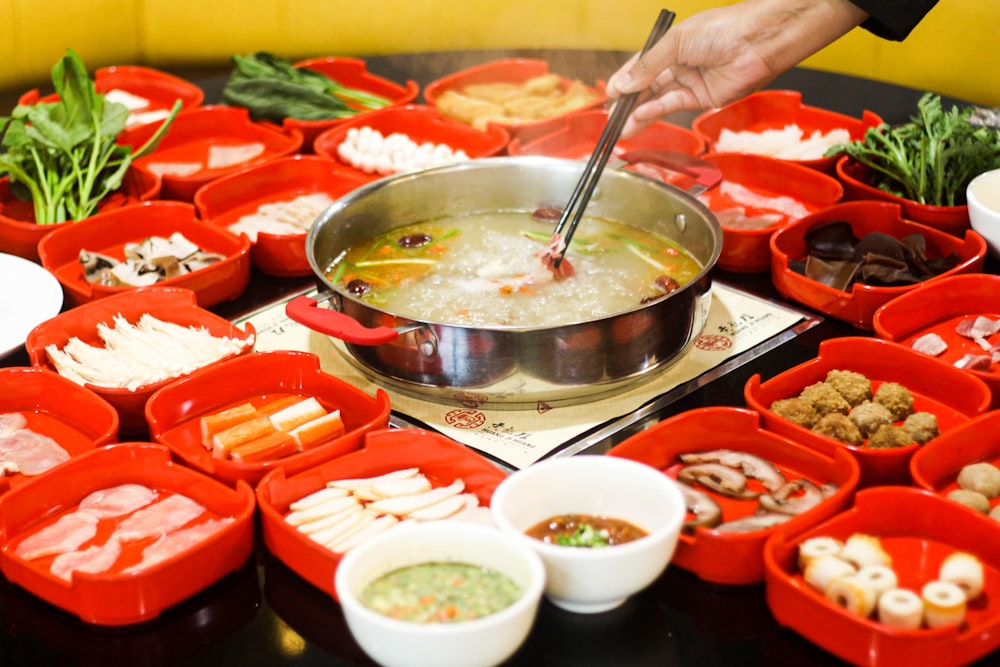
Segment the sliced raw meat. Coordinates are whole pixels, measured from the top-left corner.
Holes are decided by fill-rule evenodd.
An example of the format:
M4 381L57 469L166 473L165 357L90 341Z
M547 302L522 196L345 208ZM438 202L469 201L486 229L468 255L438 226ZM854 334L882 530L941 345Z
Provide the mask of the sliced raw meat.
M249 161L263 154L266 148L264 144L259 142L254 142L247 144L227 146L213 145L209 147L207 165L209 169L216 169L228 167Z
M27 419L22 414L14 412L15 413L8 413L0 414L0 437L11 435L27 426Z
M54 559L50 569L53 574L65 580L69 581L73 572L99 573L109 570L121 554L122 549L121 542L113 535L104 545L96 545L80 551L74 551L61 554Z
M203 169L203 164L199 162L149 162L146 166L148 170L156 175L161 177L166 175L183 177L197 173Z
M945 340L938 334L931 332L923 335L914 340L911 346L915 351L931 356L937 356L946 351L948 346Z
M956 332L960 335L974 339L985 338L991 336L1000 330L1000 321L995 321L989 318L981 316L974 317L963 320L956 326Z
M115 534L124 541L136 540L163 535L179 528L201 515L206 510L203 506L195 501L181 494L174 494L156 503L139 510L122 521Z
M109 518L123 516L148 505L156 500L158 492L144 485L133 483L124 484L95 491L83 499L78 508L88 510L102 518Z
M49 470L55 466L70 459L69 453L50 437L27 429L21 429L13 434L0 438L0 460L15 464L21 473L29 476L38 475Z
M19 544L15 551L16 556L26 560L31 560L57 554L74 551L86 542L96 536L99 518L97 516L86 511L79 510L64 515L55 522L30 535Z
M139 563L123 570L127 573L144 570L192 548L234 522L232 516L219 519L214 519L164 535L155 542L144 548L142 554L142 559Z
M968 353L954 363L954 366L961 369L970 370L988 371L992 363L992 357L988 355L980 355Z

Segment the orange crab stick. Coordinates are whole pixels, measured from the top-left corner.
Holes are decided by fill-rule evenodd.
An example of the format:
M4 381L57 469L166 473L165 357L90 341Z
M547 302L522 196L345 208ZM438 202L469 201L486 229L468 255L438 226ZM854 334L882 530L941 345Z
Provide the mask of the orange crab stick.
M208 415L202 418L200 423L201 427L202 444L208 449L212 449L214 435L256 416L256 410L251 403L244 403L214 414Z
M234 461L244 463L253 463L274 460L296 452L297 448L296 442L289 434L279 431L269 434L233 448L230 452L230 458Z
M299 451L313 447L344 434L346 430L338 409L315 419L292 430L290 434L295 440Z
M267 417L255 417L218 433L213 438L213 457L223 459L228 457L231 450L240 445L248 443L256 439L271 434L277 430Z

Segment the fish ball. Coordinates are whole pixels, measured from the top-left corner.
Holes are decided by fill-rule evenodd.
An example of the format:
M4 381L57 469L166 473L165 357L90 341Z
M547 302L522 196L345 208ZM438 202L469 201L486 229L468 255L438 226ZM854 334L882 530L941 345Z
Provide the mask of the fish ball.
M981 493L974 491L962 489L954 489L947 494L947 498L985 514L990 512L990 505L989 500Z
M972 600L981 594L984 584L984 572L982 563L976 556L963 552L956 552L946 557L942 563L939 572L939 580L952 583L956 585L964 591L967 600Z
M957 483L959 488L980 493L989 499L997 497L1000 493L1000 469L989 463L981 462L964 466L958 474Z
M964 619L966 608L966 597L962 589L952 583L940 581L933 581L924 585L921 592L921 596L924 603L924 623L930 628L935 628L960 624Z
M870 616L875 609L877 602L877 592L868 582L861 579L856 575L836 578L829 582L825 591L825 596L835 604L851 612L865 617Z
M807 539L799 545L798 554L798 561L800 570L804 571L809 562L821 556L839 556L843 546L843 542L835 538L827 536L820 536Z
M894 589L885 592L880 596L877 605L878 620L889 627L900 629L915 629L919 628L923 620L924 605L920 597L915 592L905 589Z
M882 565L871 565L860 568L854 577L873 588L877 596L879 596L888 591L894 589L898 586L898 578L895 572L892 568Z
M856 568L851 564L835 556L827 555L811 559L807 564L804 570L803 576L806 583L820 592L825 592L830 582L835 579L848 577L856 573Z
M882 547L879 539L873 536L861 533L855 533L846 540L840 557L851 563L858 569L868 566L879 565L889 567L893 564L891 557Z

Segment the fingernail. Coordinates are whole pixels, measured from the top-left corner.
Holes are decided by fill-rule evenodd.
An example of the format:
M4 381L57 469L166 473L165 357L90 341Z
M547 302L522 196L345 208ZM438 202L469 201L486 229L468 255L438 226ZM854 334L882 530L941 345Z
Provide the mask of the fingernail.
M622 72L613 76L611 83L611 86L620 92L628 92L627 89L632 80L628 72Z

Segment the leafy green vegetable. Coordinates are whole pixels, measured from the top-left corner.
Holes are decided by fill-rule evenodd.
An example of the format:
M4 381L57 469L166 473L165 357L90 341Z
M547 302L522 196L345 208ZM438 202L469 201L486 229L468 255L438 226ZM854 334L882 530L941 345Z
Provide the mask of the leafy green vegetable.
M222 100L227 104L247 108L254 119L280 123L285 117L306 120L321 120L351 117L365 110L381 108L391 104L390 100L366 91L347 87L314 70L294 67L290 62L267 52L259 52L244 56L233 56L235 68L222 91Z
M907 123L896 126L885 124L868 129L863 140L837 145L828 150L827 157L843 152L871 169L873 186L900 197L928 205L951 206L964 204L966 186L977 174L1000 167L1000 132L988 127L976 126L969 122L973 107L944 110L939 96L927 92L918 102L918 113Z
M51 79L59 101L16 106L10 117L0 117L0 131L4 152L0 154L0 176L7 175L14 195L33 203L36 224L49 224L83 219L93 214L102 200L120 187L133 160L153 150L167 130L182 105L179 100L152 138L137 151L116 143L116 138L125 128L129 110L124 105L106 101L104 95L97 93L80 57L69 48L67 54L52 68Z
M562 546L585 547L604 547L610 545L607 535L588 524L581 524L574 532L568 535L558 535L555 539L555 543Z

